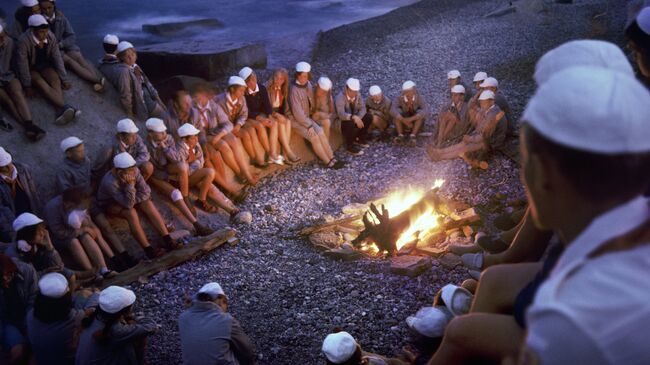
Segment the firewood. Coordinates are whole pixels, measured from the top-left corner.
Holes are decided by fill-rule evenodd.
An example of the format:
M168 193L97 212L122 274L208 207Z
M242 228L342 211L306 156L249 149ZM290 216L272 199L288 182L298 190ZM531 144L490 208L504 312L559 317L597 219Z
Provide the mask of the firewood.
M169 269L201 256L223 245L236 235L236 231L230 228L225 228L215 232L209 236L198 239L194 241L182 248L168 253L163 256L152 261L143 261L131 268L120 273L115 277L108 279L103 282L103 287L107 287L111 285L126 285Z
M363 217L360 215L352 216L324 223L302 228L297 232L296 236L308 236L314 233L322 231L333 227L342 225L347 226L349 223L360 220Z

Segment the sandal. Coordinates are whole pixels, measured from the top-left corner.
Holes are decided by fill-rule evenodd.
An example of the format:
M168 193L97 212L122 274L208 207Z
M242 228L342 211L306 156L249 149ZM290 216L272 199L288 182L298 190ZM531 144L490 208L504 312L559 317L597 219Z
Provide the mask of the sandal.
M201 205L199 207L207 213L216 213L218 209L212 205L210 204L205 200L197 200L196 203Z
M296 156L294 159L289 158L285 158L285 162L290 165L294 165L301 161L301 158Z

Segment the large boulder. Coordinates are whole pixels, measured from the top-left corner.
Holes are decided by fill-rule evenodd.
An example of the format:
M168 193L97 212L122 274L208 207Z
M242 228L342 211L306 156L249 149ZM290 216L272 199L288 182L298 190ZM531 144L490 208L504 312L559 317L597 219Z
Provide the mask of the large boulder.
M265 68L267 63L267 56L265 44L258 43L223 42L192 40L156 44L138 47L138 62L146 71L149 76L155 79L164 79L179 74L198 77L208 80L214 80L228 75L244 66L255 68Z

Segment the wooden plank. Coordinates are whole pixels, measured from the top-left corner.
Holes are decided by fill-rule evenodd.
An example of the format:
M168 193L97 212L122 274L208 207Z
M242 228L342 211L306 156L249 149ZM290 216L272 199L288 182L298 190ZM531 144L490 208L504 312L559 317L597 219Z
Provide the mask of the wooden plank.
M445 229L449 230L462 227L481 220L481 218L474 208L470 208L456 214L455 213L450 215L453 221L445 223Z
M142 261L134 267L122 272L116 276L103 282L103 287L114 285L126 285L139 280L142 276L146 278L162 271L167 270L205 254L228 242L231 238L235 236L236 231L230 228L225 228L215 232L209 236L201 238L180 249L172 251L159 258L152 261Z
M344 225L347 223L353 222L362 218L362 215L358 215L340 219L329 222L307 227L301 229L297 232L297 236L307 236L313 233L319 232L326 229L331 228L338 225Z

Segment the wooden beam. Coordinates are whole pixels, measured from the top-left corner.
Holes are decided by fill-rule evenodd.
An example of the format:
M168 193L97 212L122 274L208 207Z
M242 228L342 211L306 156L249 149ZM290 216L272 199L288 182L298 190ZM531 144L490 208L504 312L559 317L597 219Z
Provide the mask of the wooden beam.
M231 238L235 236L236 231L230 228L225 228L215 232L208 236L195 240L183 248L169 252L163 256L152 261L142 261L135 266L118 274L118 275L103 282L103 287L114 285L126 285L139 280L142 277L147 278L162 271L167 270L186 262L201 256L219 247L228 242Z
M330 222L324 223L302 228L297 232L297 236L308 236L314 233L319 232L332 227L339 225L344 225L347 223L353 222L359 220L363 217L359 215L349 217L340 219Z

